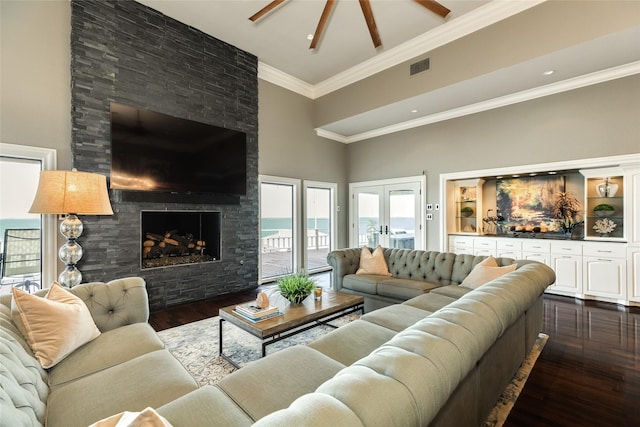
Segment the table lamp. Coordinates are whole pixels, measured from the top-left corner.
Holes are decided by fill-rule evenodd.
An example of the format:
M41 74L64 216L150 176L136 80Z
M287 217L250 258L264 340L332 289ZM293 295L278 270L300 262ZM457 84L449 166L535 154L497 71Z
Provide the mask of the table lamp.
M47 171L41 171L37 191L29 213L66 215L60 226L60 232L67 240L58 253L60 260L67 266L57 279L61 284L68 287L72 287L81 283L82 275L75 265L81 259L83 252L82 248L75 240L82 234L83 225L77 215L113 215L108 195L105 176L93 173L81 172L74 169L70 171L59 170Z

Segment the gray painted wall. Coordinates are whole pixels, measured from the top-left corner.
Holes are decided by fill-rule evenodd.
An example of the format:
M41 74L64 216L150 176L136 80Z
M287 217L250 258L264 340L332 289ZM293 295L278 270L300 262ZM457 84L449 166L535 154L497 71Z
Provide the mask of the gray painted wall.
M640 76L633 76L601 84L414 129L348 145L348 182L354 182L417 175L427 171L427 201L434 203L439 200L439 175L444 173L582 159L636 153L640 152ZM439 249L438 216L427 224L427 247L432 250Z
M318 137L314 130L314 101L270 83L259 80L259 170L260 174L315 181L338 183L338 204L342 207L337 217L339 233L337 246L342 247L347 245L348 238L347 227L348 194L347 175L347 146L341 143Z

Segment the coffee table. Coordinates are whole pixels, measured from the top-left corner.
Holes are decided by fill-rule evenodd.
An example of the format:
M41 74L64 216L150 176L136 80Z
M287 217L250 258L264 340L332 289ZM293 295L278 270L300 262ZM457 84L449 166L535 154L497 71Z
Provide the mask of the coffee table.
M288 306L279 308L283 315L254 323L239 315L234 312L236 305L220 308L219 313L219 355L236 367L240 367L223 352L223 323L226 321L260 339L262 344L262 357L266 356L266 347L269 345L320 325L327 325L333 327L338 327L328 323L338 318L359 311L364 314L364 297L324 289L321 300L315 300L312 294L301 304Z

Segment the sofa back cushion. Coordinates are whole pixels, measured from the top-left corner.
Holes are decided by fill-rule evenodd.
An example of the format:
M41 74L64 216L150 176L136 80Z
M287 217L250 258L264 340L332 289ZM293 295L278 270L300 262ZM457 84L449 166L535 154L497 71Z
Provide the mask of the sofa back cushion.
M386 248L384 251L386 261L392 276L396 278L425 281L444 286L451 283L452 271L457 254L431 251L403 249L392 249Z

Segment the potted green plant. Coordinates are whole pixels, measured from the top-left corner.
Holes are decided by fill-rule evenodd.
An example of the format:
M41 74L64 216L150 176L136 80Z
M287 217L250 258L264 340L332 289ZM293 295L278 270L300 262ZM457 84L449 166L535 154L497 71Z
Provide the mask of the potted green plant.
M608 204L599 204L593 208L593 211L596 216L603 217L608 217L614 214L615 213L615 209L612 205Z
M469 217L469 216L473 215L474 211L473 208L469 207L470 206L466 206L461 208L461 215L465 217Z
M294 304L299 304L308 296L313 292L316 287L314 280L309 277L305 272L298 272L297 273L288 275L280 278L277 282L277 287L281 295Z

